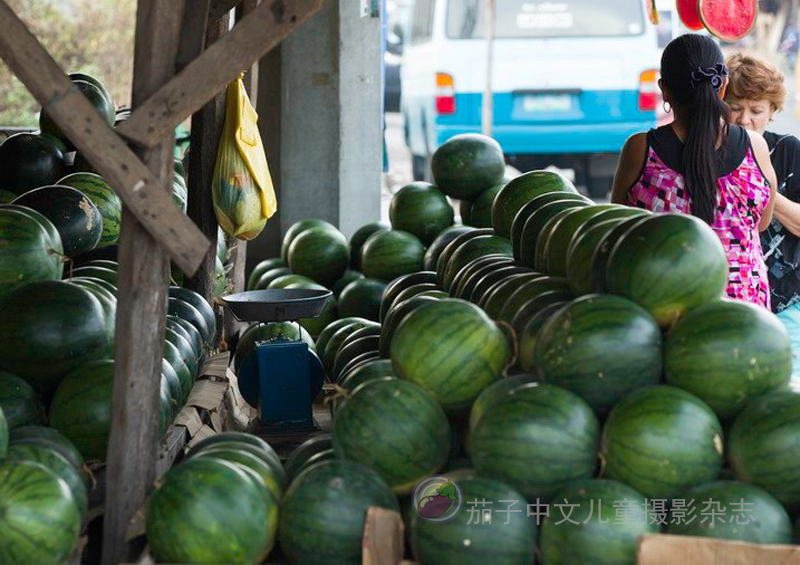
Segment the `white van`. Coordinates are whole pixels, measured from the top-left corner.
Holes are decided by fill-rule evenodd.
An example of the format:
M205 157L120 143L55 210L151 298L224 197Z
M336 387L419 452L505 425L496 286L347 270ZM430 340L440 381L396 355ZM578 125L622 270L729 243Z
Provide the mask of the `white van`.
M620 149L629 135L656 126L656 109L660 102L656 83L661 51L657 29L647 19L644 0L496 0L496 19L492 84L494 109L493 136L504 148L509 164L523 171L550 165L575 169L578 182L587 186L593 195L606 195ZM485 0L416 0L403 56L401 110L405 118L406 142L413 156L415 179L425 177L430 157L437 147L456 134L481 131L481 107L486 75Z

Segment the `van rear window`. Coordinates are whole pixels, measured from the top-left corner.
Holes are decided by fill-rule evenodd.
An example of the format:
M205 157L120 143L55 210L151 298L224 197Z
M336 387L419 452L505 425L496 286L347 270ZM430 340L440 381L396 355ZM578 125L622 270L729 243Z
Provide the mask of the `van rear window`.
M641 0L496 0L495 37L503 38L593 37L641 35L644 31L644 14ZM485 10L486 0L448 0L446 31L450 39L473 39L485 37Z

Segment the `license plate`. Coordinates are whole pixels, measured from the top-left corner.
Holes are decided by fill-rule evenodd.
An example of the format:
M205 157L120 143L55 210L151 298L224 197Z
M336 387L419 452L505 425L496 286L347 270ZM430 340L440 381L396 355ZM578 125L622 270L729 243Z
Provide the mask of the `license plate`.
M572 96L568 94L555 94L551 95L528 95L523 98L523 107L526 112L563 112L572 110Z

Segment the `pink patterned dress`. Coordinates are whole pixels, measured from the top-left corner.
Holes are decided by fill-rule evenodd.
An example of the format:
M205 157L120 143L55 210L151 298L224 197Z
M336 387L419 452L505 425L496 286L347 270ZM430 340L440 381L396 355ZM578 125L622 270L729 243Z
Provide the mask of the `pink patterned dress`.
M727 293L730 298L760 305L770 309L770 295L767 271L762 251L758 226L762 215L769 201L770 187L758 164L747 133L741 127L731 126L725 146L720 149L720 166L718 172L718 205L712 227L723 243L729 261L729 278ZM690 201L680 169L682 144L670 125L648 132L648 151L641 175L628 192L628 204L658 213L691 213Z

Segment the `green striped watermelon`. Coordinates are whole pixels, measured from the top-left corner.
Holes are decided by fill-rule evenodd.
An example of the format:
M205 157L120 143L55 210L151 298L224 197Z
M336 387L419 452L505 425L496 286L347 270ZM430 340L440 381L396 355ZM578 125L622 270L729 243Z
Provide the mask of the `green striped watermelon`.
M470 294L464 298L481 307L482 307L487 296L496 285L505 281L508 277L520 275L529 275L535 277L541 276L530 269L512 264L498 267L496 269L481 277L475 283ZM477 277L473 277L472 281L475 281Z
M326 301L322 311L316 318L303 318L298 321L304 329L308 331L312 338L318 337L325 327L338 318L339 314L339 308L337 300L334 296L330 296ZM285 286L286 289L302 289L326 291L327 289L321 285L311 282L295 282Z
M263 274L275 268L286 267L286 264L282 258L273 258L264 260L257 264L250 273L247 284L247 290L256 290L256 284Z
M114 352L116 321L116 311L117 301L115 296L105 288L89 280L80 279L70 279L68 282L89 290L100 303L104 314L108 345L108 356L113 356Z
M188 455L193 456L200 453L212 450L233 450L244 451L255 456L268 465L272 474L276 480L280 489L285 490L288 480L279 457L272 447L262 439L252 434L241 432L223 432L209 436L194 446Z
M474 430L481 418L494 403L513 393L518 388L526 384L534 381L534 377L529 374L523 374L502 378L497 381L483 390L472 405L469 416L468 427L467 452L469 452L470 438L472 430Z
M551 230L544 245L545 262L544 269L548 274L556 276L567 276L567 251L573 237L586 223L595 218L601 217L608 212L624 208L618 205L608 204L602 205L588 206L573 210L562 218Z
M69 439L56 429L42 426L31 425L14 428L11 432L9 445L26 444L39 445L55 451L61 455L75 468L80 470L84 468L84 460L77 448ZM84 475L81 475L87 483L89 479Z
M51 254L62 260L63 253L63 245L58 231L53 223L41 213L29 207L16 204L8 204L0 205L0 210L11 210L19 212L38 222L48 235L50 243Z
M264 560L272 547L278 519L277 504L266 497L258 481L241 466L214 457L196 457L175 467L165 477L149 499L146 523L146 529L150 550L154 558L162 562L175 563L256 563Z
M348 269L336 283L335 283L331 289L334 296L338 301L343 290L350 284L359 280L365 279L365 276L360 272Z
M435 270L437 274L437 281L442 287L444 280L445 271L452 255L464 244L472 238L489 235L493 235L493 230L488 228L472 229L472 230L461 234L453 239L441 252L437 260Z
M387 231L391 229L391 226L383 222L375 222L363 226L354 232L350 240L350 267L355 270L361 271L361 250L364 244L370 236L379 231Z
M268 285L267 289L284 289L293 284L316 284L314 280L306 276L294 274L287 274L287 275L276 278Z
M453 281L458 273L462 269L473 260L479 257L494 254L504 254L510 258L512 255L510 240L504 238L492 235L485 235L472 238L459 247L450 257L444 272L443 285L444 290L449 292Z
M552 233L561 222L568 216L576 211L575 208L568 208L557 213L546 223L542 229L536 242L533 267L541 272L548 272L547 263L547 244Z
M476 284L482 280L485 276L494 272L498 269L509 266L515 266L512 258L503 254L492 254L476 258L458 272L451 285L450 293L452 297L468 300L471 296Z
M97 207L102 217L102 235L97 247L101 248L117 244L119 239L122 213L122 203L120 199L103 178L98 175L91 173L80 172L71 174L59 180L57 184L74 188L86 195Z
M586 230L574 237L567 252L567 277L571 290L578 296L592 293L594 289L592 270L592 258L596 250L603 240L619 225L626 220L619 218L601 222Z
M467 226L471 226L471 219L472 201L468 200L459 200L459 216L462 224Z
M671 499L683 493L687 488L716 479L722 469L723 451L722 427L715 414L706 404L692 394L671 386L657 385L635 391L618 403L609 415L603 431L602 448L606 477L626 483L647 497L653 499Z
M501 236L510 237L512 224L517 214L523 206L538 196L552 192L568 192L577 193L576 189L570 181L558 173L549 171L531 171L516 178L507 184L496 197L493 208L493 225L496 233Z
M409 287L420 284L436 284L437 280L436 272L430 271L420 271L410 274L401 276L388 283L383 292L380 316L380 321L382 322L393 305L397 296Z
M308 460L316 454L327 450L332 449L332 437L328 432L315 436L307 440L295 448L287 459L285 466L286 473L290 481L294 479L301 471Z
M203 339L198 329L192 324L186 320L174 315L168 315L166 323L168 327L178 326L187 334L183 337L187 337L192 345L193 349L196 353L198 360L200 360L203 355ZM178 331L177 328L172 328Z
M363 328L363 330L376 330L379 334L360 337L343 343L336 356L331 376L331 380L338 383L344 372L350 363L367 355L371 358L375 359L379 358L380 328Z
M525 224L530 217L538 210L544 206L553 202L562 201L576 201L584 203L588 205L592 203L589 199L578 193L574 193L561 191L557 191L540 195L527 202L517 213L512 223L509 238L512 242L515 260L520 261L520 246L522 234Z
M535 360L535 350L539 333L544 324L562 308L567 305L567 302L555 302L540 309L537 313L530 317L526 323L522 325L521 330L517 335L518 343L518 350L517 367L527 373L536 374L536 368L533 363Z
M580 224L571 237L565 250L565 260L569 259L569 251L576 239L580 238L585 232L597 225L612 220L620 221L631 217L652 215L652 213L643 209L617 205L613 205L612 207L605 210L601 213L593 216Z
M500 377L511 358L511 348L505 333L477 307L464 301L455 299L443 299L415 310L401 322L392 338L390 352L394 367L398 375L419 385L430 393L447 411L455 412L467 409L482 390Z
M545 293L556 291L562 291L566 299L571 299L568 286L566 282L563 278L557 277L541 276L540 278L532 279L522 283L509 297L500 312L497 319L506 323L511 324L518 313L528 302Z
M0 371L0 408L4 415L9 429L30 425L44 424L44 408L38 394L24 379L8 372Z
M386 283L375 279L364 278L351 283L340 294L339 309L340 315L344 317L361 317L377 322L380 317L380 311L383 293L386 287Z
M559 200L548 203L540 207L529 216L522 228L519 240L518 249L515 253L515 258L522 264L533 268L536 264L537 245L542 238L545 227L558 215L577 208L588 207L590 203L578 200L571 199L569 200Z
M592 477L597 463L597 451L600 433L600 426L591 408L578 396L564 389L548 385L531 383L516 388L513 394L508 394L489 405L471 433L471 456L476 469L481 475L504 481L518 489L530 502L552 500L559 491L575 481Z
M8 295L11 291L27 284L40 281L59 280L63 274L63 267L61 249L51 239L44 227L33 218L20 211L9 208L0 208L0 232L3 236L0 240L0 297Z
M697 486L681 494L681 500L685 501L681 508L673 512L667 527L667 533L673 535L684 535L761 544L792 544L792 524L789 516L779 501L759 487L735 481L717 481ZM689 514L705 517L690 520ZM713 510L714 517L709 516Z
M197 336L193 337L187 330L173 319L168 319L166 322L166 329L170 330L182 338L189 346L191 352L199 367L203 356L202 343L201 339L195 340Z
M78 80L87 82L93 85L99 89L101 93L108 102L110 108L114 109L115 105L112 96L102 82L93 76L82 72L72 72L67 75L72 81Z
M661 332L655 322L643 308L621 297L608 295L588 295L572 302L547 321L537 334L533 359L522 359L523 366L536 367L539 378L543 381L568 389L582 397L602 417L620 400L629 393L639 388L659 383L663 369Z
M327 375L331 378L334 377L333 373L336 356L342 344L350 335L363 328L371 327L379 329L380 325L374 322L366 320L356 319L356 320L344 326L335 332L330 338L325 347L325 352L321 359Z
M561 507L556 512L554 507L545 519L541 529L540 546L542 562L546 565L571 565L581 563L591 563L595 565L616 565L636 563L640 536L659 533L659 528L644 496L628 486L614 480L585 480L571 485L558 493L556 497Z
M327 326L325 328L316 340L315 345L316 350L321 359L324 357L327 344L330 339L337 331L353 322L365 322L369 321L362 318L351 318L345 317L332 322Z
M412 550L418 562L423 563L470 565L503 564L533 564L536 549L537 527L535 519L527 514L526 501L519 491L500 481L481 477L455 478L465 501L454 519L441 523L425 521L413 511L410 522ZM437 490L421 494L437 496ZM490 514L488 520L483 512Z
M377 232L368 238L361 250L361 262L362 270L366 277L389 282L401 276L422 270L425 249L418 237L406 232L393 230Z
M439 471L447 460L451 435L450 427L442 409L434 399L421 388L407 381L392 378L373 380L359 385L343 403L336 413L333 426L333 447L338 458L362 464L377 471L396 494L409 494L420 480ZM413 419L406 416L413 413Z
M90 103L108 126L113 126L115 122L115 108L113 102L108 95L107 91L104 92L96 83L96 81L87 81L82 78L71 78L72 88L79 91ZM48 112L46 108L42 108L39 117L39 128L43 134L49 134L59 139L71 150L75 147L66 135L55 122ZM86 75L77 75L83 77Z
M389 213L392 229L413 234L426 246L430 245L441 232L453 224L454 212L444 193L432 184L424 182L414 182L399 189L393 196L390 204Z
M67 166L65 161L64 152L47 136L30 133L18 133L7 138L0 145L0 183L5 189L18 195L36 188L54 183L66 173Z
M665 374L667 383L684 389L696 395L708 404L722 420L730 419L743 409L751 399L786 386L792 375L792 356L790 340L785 327L778 318L765 309L748 303L718 300L698 307L681 318L670 331L665 342Z
M646 218L622 236L609 257L606 276L606 286L610 292L627 297L641 305L652 314L662 327L668 327L688 311L700 305L723 296L728 282L728 261L721 242L711 227L701 220L692 216L681 214L660 214Z
M754 400L736 417L730 431L728 447L728 457L738 480L753 484L766 490L780 501L792 512L800 510L800 452L797 448L797 439L800 435L800 394L793 389L769 394Z
M397 376L389 359L371 359L355 367L348 371L344 371L338 384L341 389L350 392L354 391L358 386L366 382L388 377L396 378ZM338 398L334 398L332 405L332 415L335 415L336 410L347 397L347 395L342 395Z
M464 220L464 224L480 228L492 228L492 214L494 201L497 195L507 183L504 182L496 184L480 193L476 199L470 203L468 216L468 220Z
M194 326L201 335L204 342L210 344L214 341L214 335L208 325L204 316L199 312L195 306L181 299L173 297L168 297L168 314L176 316L188 322Z
M67 483L51 470L39 463L29 461L7 460L0 463L0 564L45 564L66 562L77 543L80 531L81 518L78 506Z
M279 339L294 341L301 339L307 343L310 349L314 349L314 340L306 330L295 323L287 322L271 322L267 323L255 323L248 327L241 335L237 344L233 362L235 371L238 372L243 359L254 353L256 341L271 341Z
M332 565L360 563L362 556L362 540L366 513L369 507L379 507L399 512L399 505L390 488L378 474L367 467L348 461L329 460L306 468L295 479L286 493L282 502L279 532L280 543L289 563L307 565Z
M189 367L183 359L181 351L169 341L165 341L164 346L163 357L175 371L178 376L181 387L182 398L187 399L191 391L194 380L194 376Z
M431 159L431 170L435 184L448 196L462 200L474 200L481 192L502 181L505 173L505 162L502 148L494 139L480 134L467 133L454 136L437 148Z
M285 233L282 242L281 253L281 257L284 263L288 265L288 254L289 248L294 239L306 230L321 227L337 232L336 227L324 220L311 218L309 219L304 219L294 223Z
M281 501L284 492L283 483L275 473L272 466L250 450L249 446L245 448L227 443L213 445L192 454L189 458L206 457L215 458L248 468L255 472L264 483L269 491L272 499L277 503Z
M590 263L590 271L592 292L599 293L607 293L607 270L610 257L617 244L633 227L646 220L649 216L635 216L623 220L602 238L592 253L592 257Z
M305 230L293 239L288 251L288 264L293 273L311 278L326 287L331 286L344 274L350 264L350 253L348 243L345 237L337 230L325 227L318 227Z
M475 230L474 228L466 226L453 226L440 233L428 248L424 256L423 267L426 271L435 271L439 256L446 247L455 239L461 235Z
M535 318L541 315L545 311L553 308L557 305L560 307L565 306L571 302L572 298L568 292L560 290L553 290L541 294L525 303L517 312L512 321L511 326L514 331L515 335L520 336L524 334L526 326ZM518 358L518 365L522 366L521 360Z
M394 336L399 326L409 314L424 305L436 303L439 299L432 297L424 297L418 295L395 305L389 312L381 327L381 338L379 346L379 351L382 358L388 359L391 355L391 348Z
M69 273L70 277L86 277L99 279L108 282L116 287L118 283L118 276L117 272L105 267L91 266L83 266L70 270Z
M269 270L262 274L256 282L254 288L251 290L261 290L269 288L269 285L275 280L284 276L291 275L292 271L287 267L278 267Z
M170 404L177 413L184 404L186 399L184 399L181 383L177 373L170 363L162 358L161 373L161 380L166 384L169 395Z

